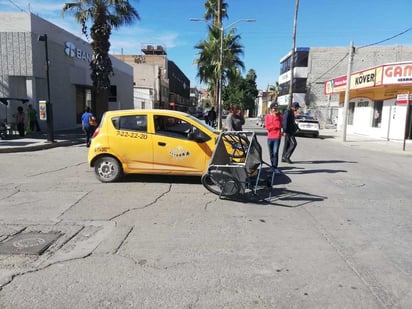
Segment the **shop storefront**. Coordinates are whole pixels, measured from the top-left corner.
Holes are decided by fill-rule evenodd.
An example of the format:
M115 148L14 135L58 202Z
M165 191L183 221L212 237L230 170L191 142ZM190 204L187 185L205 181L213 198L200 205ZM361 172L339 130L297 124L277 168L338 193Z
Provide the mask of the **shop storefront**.
M351 74L350 80L349 103L347 117L347 132L392 140L412 139L412 137L410 103L412 103L412 61L410 62L403 62L386 64L357 72ZM346 76L341 76L325 82L324 95L339 94L339 103L338 130L341 130L343 126L342 122L344 109L345 93L347 82Z
M45 20L29 13L22 12L20 13L0 13L0 97L27 98L28 102L24 104L17 101L12 101L7 105L0 104L0 119L12 119L18 106L22 106L27 109L28 104L32 104L35 109L39 110L39 102L46 100L50 91L50 101L53 106L54 130L72 129L80 126L80 117L86 106L91 106L91 88L92 84L89 65L92 55L91 47L89 43ZM131 66L111 56L114 72L111 78L111 88L109 93L108 104L103 110L125 109L133 108L133 70ZM46 58L48 58L49 68L49 79L46 73ZM42 128L46 127L45 123L40 121ZM45 34L47 38L47 46L44 39Z

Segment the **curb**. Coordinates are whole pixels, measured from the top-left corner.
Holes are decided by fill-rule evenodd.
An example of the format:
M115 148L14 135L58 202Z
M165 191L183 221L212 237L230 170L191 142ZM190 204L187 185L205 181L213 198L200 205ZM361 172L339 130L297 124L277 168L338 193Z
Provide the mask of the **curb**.
M67 140L65 141L58 141L50 143L51 142L46 142L43 144L21 147L14 147L2 148L0 149L0 153L14 153L21 152L36 151L48 149L57 147L72 146L70 145L80 144L80 142L79 142Z

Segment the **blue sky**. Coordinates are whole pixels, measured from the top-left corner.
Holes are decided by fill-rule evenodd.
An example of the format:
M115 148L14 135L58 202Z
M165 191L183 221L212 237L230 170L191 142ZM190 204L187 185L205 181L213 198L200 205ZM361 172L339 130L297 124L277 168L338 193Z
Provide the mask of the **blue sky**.
M350 41L354 41L355 47L373 44L390 38L412 27L412 0L347 0L341 1L319 0L300 0L296 38L296 47L305 47L349 46ZM111 39L111 53L140 54L142 44L164 45L169 59L175 62L190 80L192 86L202 87L197 77L197 68L193 63L197 56L194 46L207 36L207 25L203 22L191 22L189 18L201 18L204 14L204 0L130 0L131 4L137 9L142 19L131 26L121 28L117 31L113 31ZM257 19L254 23L239 22L235 26L242 38L241 42L244 47L243 59L246 68L244 75L250 69L255 69L257 76L258 89L266 89L268 84L274 84L279 76L279 60L291 50L293 21L295 5L295 0L227 0L229 19L224 20L224 28L240 19ZM66 1L52 0L0 0L0 11L29 11L57 25L86 40L71 15L61 16L61 9ZM405 33L377 45L412 45L412 29Z

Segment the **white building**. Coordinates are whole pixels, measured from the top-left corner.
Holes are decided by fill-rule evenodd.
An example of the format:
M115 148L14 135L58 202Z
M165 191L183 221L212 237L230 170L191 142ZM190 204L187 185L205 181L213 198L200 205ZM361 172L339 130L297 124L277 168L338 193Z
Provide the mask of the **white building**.
M334 93L324 94L324 85L325 81L347 74L349 47L301 47L295 49L294 74L294 82L293 101L297 101L303 106L302 111L306 111L315 115L319 120L323 126L333 123L334 118L338 115L339 103L339 95ZM354 52L352 68L353 72L364 70L365 68L377 66L386 63L408 61L412 60L412 46L381 46L355 47ZM290 67L291 57L291 51L280 60L281 65L279 78L280 94L278 100L279 105L288 105L289 97L289 88L291 73Z
M349 94L347 110L347 132L391 140L412 139L412 116L410 105L412 101L412 61L383 64L352 73L348 84L346 74L327 81L324 83L324 91L325 95L334 95L339 97L339 111L338 130L343 129L345 116L345 91L349 83Z
M45 41L39 41L39 36L47 35L47 47L49 63L49 69L50 101L53 106L54 129L58 130L75 128L80 126L80 117L86 107L91 105L91 95L92 83L90 75L91 71L89 65L92 55L92 50L89 43L49 22L31 13L20 12L18 13L0 13L0 97L27 98L34 108L38 110L40 100L47 100L47 76L45 67L46 57ZM111 86L108 106L103 107L100 113L106 110L133 108L133 72L132 67L111 56L115 76L110 77ZM18 102L12 102L7 106L0 104L0 119L12 119L18 106L23 104ZM41 120L41 126L46 127L45 123ZM27 109L27 104L22 105Z

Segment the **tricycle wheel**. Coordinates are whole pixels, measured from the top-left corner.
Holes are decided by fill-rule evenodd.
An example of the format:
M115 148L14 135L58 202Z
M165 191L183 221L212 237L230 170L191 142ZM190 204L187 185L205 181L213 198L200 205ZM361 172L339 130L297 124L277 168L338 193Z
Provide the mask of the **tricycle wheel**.
M98 159L95 164L95 173L97 178L102 182L113 182L119 179L122 175L122 169L119 162L114 158L109 156L103 156Z
M228 173L224 171L218 170L210 170L209 173L204 174L201 179L203 185L211 192L220 196L232 196L239 193L241 188L239 181Z

